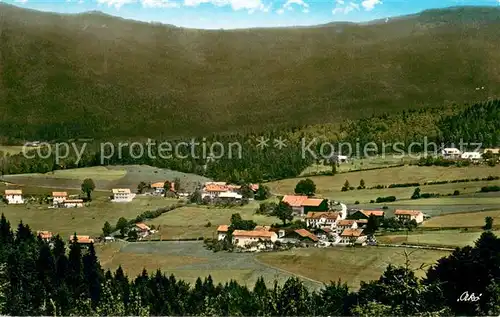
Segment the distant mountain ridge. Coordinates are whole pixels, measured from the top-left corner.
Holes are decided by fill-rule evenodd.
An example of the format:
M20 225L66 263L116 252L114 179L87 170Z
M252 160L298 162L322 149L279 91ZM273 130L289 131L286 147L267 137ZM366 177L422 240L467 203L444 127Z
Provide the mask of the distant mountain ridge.
M480 101L500 96L500 7L461 7L425 11L419 14L360 24L343 22L309 27L241 29L237 30L199 30L128 20L94 12L71 15L62 15L23 9L0 3L0 136L25 139L48 139L78 137L158 137L200 135L215 133L257 131L271 127L276 128L342 121L377 114L444 104Z

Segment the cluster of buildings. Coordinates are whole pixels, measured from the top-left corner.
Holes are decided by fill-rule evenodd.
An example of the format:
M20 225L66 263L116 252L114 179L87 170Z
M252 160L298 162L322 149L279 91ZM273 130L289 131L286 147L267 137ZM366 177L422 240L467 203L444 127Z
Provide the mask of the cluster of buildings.
M258 226L252 230L234 230L232 233L232 244L237 247L253 251L270 248L277 242L285 244L289 243L294 244L304 244L316 246L356 245L366 245L369 240L364 231L367 225L370 216L378 217L380 221L384 219L386 213L382 210L357 210L350 214L348 219L345 218L346 215L341 211L308 211L306 215L302 218L305 221L307 229L292 229L274 228L267 226ZM424 215L421 211L413 210L395 210L394 217L403 222L415 220L418 225L424 221ZM226 239L229 231L229 225L222 225L217 228L217 237L219 241ZM305 200L305 205L300 207L308 207L310 203ZM296 209L298 214L304 209Z
M451 159L462 159L469 160L474 162L478 162L482 159L484 154L488 152L491 152L492 154L499 155L500 153L500 149L496 148L486 148L481 152L477 151L467 152L463 152L460 150L456 148L442 148L441 153L444 158Z
M67 192L52 192L51 198L53 207L58 208L76 208L84 206L84 201L81 199L70 198ZM23 191L20 189L13 190L5 190L4 194L4 198L7 204L24 204L25 200L23 196Z
M201 191L201 195L202 199L208 198L213 199L229 200L233 200L237 201L242 199L243 197L241 190L242 187L238 185L228 184L225 182L206 182L203 186ZM259 188L259 184L250 184L250 189L255 193Z

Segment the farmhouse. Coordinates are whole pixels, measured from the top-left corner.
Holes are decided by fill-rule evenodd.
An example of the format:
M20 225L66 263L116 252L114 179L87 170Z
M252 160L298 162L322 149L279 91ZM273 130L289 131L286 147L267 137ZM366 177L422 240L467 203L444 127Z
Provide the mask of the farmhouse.
M116 202L128 202L132 201L135 196L135 194L131 193L130 189L114 189L112 190L113 196L113 201Z
M366 240L366 236L363 235L363 230L361 229L344 229L340 236L341 240L340 241L341 244L352 244L359 243L364 244L365 240Z
M349 220L345 219L347 220L341 220L338 222L337 223L336 228L340 230L351 229L357 229L358 227L356 220Z
M456 158L460 158L462 153L459 149L455 148L445 148L442 150L442 154L444 158L449 158L451 159Z
M52 192L53 204L55 206L57 206L64 203L68 196L67 192Z
M424 221L424 216L422 212L421 211L413 210L396 210L394 214L397 219L404 222L408 221L415 220L418 225Z
M253 230L249 231L245 230L235 230L232 235L233 235L233 245L240 247L246 247L256 243L258 244L265 243L273 243L277 241L277 236L275 232L269 231ZM259 247L261 247L266 245L260 245Z
M151 187L154 191L154 194L161 195L163 195L165 192L164 185L166 181L162 182L156 182L152 184L151 183ZM172 182L170 184L170 190L171 192L175 192L175 184L176 183Z
M483 152L484 153L492 152L490 153L495 154L497 155L500 154L500 148L485 148Z
M461 156L462 159L466 159L472 161L477 161L481 160L482 156L483 155L479 152L464 152Z
M227 235L229 228L229 226L227 225L219 225L219 227L217 229L218 240L220 241L225 239Z
M235 185L227 185L226 182L206 182L202 190L202 198L208 197L212 199L222 196L221 198L233 198L240 197L241 200L241 196L237 191L242 187Z
M23 204L24 202L24 200L22 196L22 190L5 190L5 194L4 197L7 201L8 204Z
M232 191L226 191L228 192L223 192L218 195L219 200L220 199L229 200L240 200L242 199L242 195Z
M83 207L83 200L81 199L74 199L70 200L68 199L64 201L63 201L62 205L63 203L64 208L76 208Z
M311 227L315 228L322 227L333 227L337 220L339 220L339 213L337 212L308 212L305 218L306 223L307 227L311 228Z
M285 243L296 243L300 242L311 243L315 243L319 241L318 237L305 229L299 229L295 230L291 229L285 229L271 228L270 230L277 233L278 241Z
M84 235L77 235L76 238L76 243L84 245L88 245L89 244L94 243L94 239L90 238L90 236ZM75 242L74 239L75 238L73 235L69 237L69 242L71 243Z
M314 198L310 198L306 196L289 195L285 195L282 200L284 202L289 204L292 208L294 214L301 216L309 212L318 211L328 211L328 202L326 199Z
M141 222L142 223L136 223L135 225L135 229L139 236L141 237L145 237L149 235L151 231L151 228L145 224Z
M53 235L52 232L46 231L37 231L37 236L38 236L44 241L48 242L52 239Z
M349 218L357 220L362 219L367 219L371 216L369 215L373 215L376 217L384 218L384 211L380 210L358 210L351 214Z

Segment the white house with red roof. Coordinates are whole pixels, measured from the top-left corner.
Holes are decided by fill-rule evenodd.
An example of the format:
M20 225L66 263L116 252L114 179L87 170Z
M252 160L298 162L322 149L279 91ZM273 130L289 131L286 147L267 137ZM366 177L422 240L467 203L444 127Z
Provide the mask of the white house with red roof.
M284 195L282 201L290 205L295 215L304 216L307 212L312 211L328 211L328 202L326 199L318 198L309 198L308 196L294 195Z
M7 202L9 204L24 204L24 200L22 194L22 190L5 190L4 194L4 198Z
M404 222L408 221L415 220L417 224L423 223L424 219L424 215L421 211L415 210L397 210L394 212L394 216L399 220Z
M334 227L336 222L341 219L340 218L340 213L338 212L308 212L305 218L306 223L307 227L313 228L330 227L330 228Z

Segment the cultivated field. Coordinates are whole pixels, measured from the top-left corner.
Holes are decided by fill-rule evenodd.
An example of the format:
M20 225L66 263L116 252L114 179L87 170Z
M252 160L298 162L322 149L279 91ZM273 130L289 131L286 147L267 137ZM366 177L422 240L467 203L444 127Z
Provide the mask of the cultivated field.
M187 174L166 169L162 169L144 165L132 165L128 166L103 166L73 169L55 171L44 174L31 174L5 175L0 179L11 183L36 187L75 189L79 189L84 178L92 178L96 185L97 190L108 190L114 188L129 188L135 191L139 182L154 182L172 180L177 177L181 179L181 186L186 190L191 190L198 182L202 183L210 179L193 174Z
M376 156L364 158L350 158L348 163L341 163L337 168L337 172L343 172L356 171L376 168L389 167L397 166L401 164L408 164L416 160L407 156L402 157L393 155L387 155L384 157L380 156ZM302 171L302 175L308 175L316 173L325 172L331 171L331 166L327 164L314 164Z
M415 244L436 245L440 246L461 247L469 245L473 245L476 240L480 237L482 231L475 231L471 232L464 230L444 230L442 231L436 231L413 234L386 235L377 237L377 239L380 243L403 244L401 243ZM495 231L496 236L500 235L500 231Z
M341 189L347 179L351 186L357 187L361 179L364 179L366 187L372 187L378 185L389 185L395 183L409 183L446 180L484 178L490 176L500 175L500 165L493 167L485 166L458 167L442 167L434 166L430 167L408 166L381 169L346 173L340 173L333 176L314 176L309 178L313 180L317 188L317 194L327 197L341 193ZM273 193L286 194L292 194L296 185L302 178L293 178L267 183ZM454 184L457 188L464 187L463 184ZM347 192L349 196L356 192ZM492 184L494 182L487 182Z
M96 247L100 261L104 268L115 270L120 264L130 277L134 277L145 268L151 271L159 268L167 274L173 274L177 277L193 284L198 277L204 278L211 275L215 283L224 283L233 279L248 286L253 287L257 279L261 276L271 285L275 279L280 283L293 275L255 261L255 254L249 253L230 253L222 252L214 253L209 250L205 249L202 242L185 242L159 242L113 243ZM322 283L304 279L304 283L308 286L315 288L321 287Z
M230 224L230 219L232 214L239 213L243 219L249 220L253 220L260 225L269 225L280 222L277 218L260 215L256 215L255 211L258 206L258 202L252 202L242 207L226 208L207 207L201 206L187 206L168 212L157 218L148 220L147 223L156 227L160 227L160 234L162 239L199 238L197 237L213 238L216 233L217 226L223 224Z
M136 197L132 202L126 203L113 203L108 201L106 197L102 197L92 201L88 207L76 208L65 208L49 209L47 205L27 204L29 205L0 205L0 213L4 213L6 217L11 223L15 227L21 220L29 225L33 230L47 230L52 232L61 234L64 238L74 233L86 235L97 236L101 234L103 225L107 220L114 226L120 217L131 219L144 212L175 204L178 200L159 197Z
M434 228L459 227L480 227L484 225L486 217L492 217L494 222L492 223L497 226L500 226L500 210L496 210L494 211L475 212L469 213L462 213L450 214L431 218L423 223L422 227Z
M348 283L349 287L354 288L359 287L359 282L378 279L388 264L401 265L405 263L404 248L366 247L362 248L342 247L322 249L315 248L301 249L297 249L276 253L265 253L257 255L257 259L262 262L296 274L304 276L326 283L340 279ZM424 264L431 265L438 259L449 254L449 252L441 251L408 249L407 252L411 254L410 259L413 268L417 268ZM416 272L421 274L425 272L420 271Z

